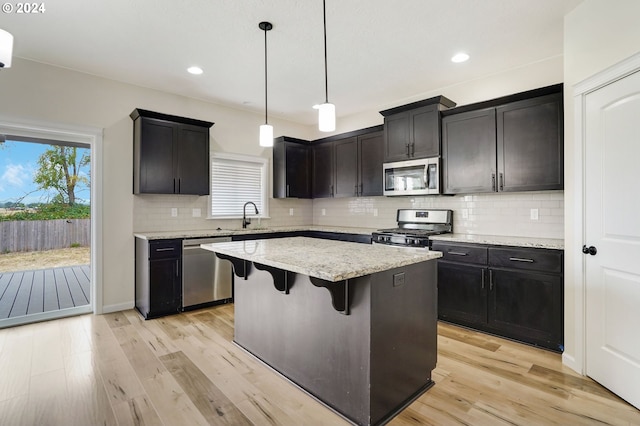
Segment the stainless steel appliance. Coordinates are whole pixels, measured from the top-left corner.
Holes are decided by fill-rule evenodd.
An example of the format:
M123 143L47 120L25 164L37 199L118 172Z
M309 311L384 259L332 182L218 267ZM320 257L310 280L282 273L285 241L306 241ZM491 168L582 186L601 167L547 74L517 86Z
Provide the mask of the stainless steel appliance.
M439 157L428 158L387 163L383 163L384 187L384 196L415 195L428 195L440 193L439 177L440 171L439 172L440 161Z
M221 303L232 299L232 267L230 261L218 259L213 252L201 248L200 244L232 241L230 237L218 237L216 238L205 238L183 239L182 298L183 309L203 306L217 302Z
M397 228L385 229L378 230L372 234L372 242L375 244L383 244L401 247L420 248L429 248L429 236L453 232L452 222L453 214L452 210L426 209L399 209L397 212Z

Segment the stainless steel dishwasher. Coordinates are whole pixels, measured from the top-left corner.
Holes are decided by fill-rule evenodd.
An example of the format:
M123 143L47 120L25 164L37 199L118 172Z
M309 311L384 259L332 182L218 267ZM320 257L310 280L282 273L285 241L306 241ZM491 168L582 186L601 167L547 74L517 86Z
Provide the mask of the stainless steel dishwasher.
M227 260L221 260L212 252L201 248L200 244L232 241L230 237L218 237L216 238L204 238L184 239L182 255L183 262L182 279L182 303L183 309L192 308L214 304L214 302L224 302L232 299L232 264Z

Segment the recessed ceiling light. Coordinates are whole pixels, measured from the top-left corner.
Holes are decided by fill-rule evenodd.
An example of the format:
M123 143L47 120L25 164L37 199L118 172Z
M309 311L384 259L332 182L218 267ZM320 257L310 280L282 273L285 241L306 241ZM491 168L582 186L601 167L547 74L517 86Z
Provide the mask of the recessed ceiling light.
M469 59L469 55L465 53L461 52L459 53L458 53L451 58L451 61L455 63L459 63L467 61Z
M202 68L196 66L192 66L187 69L188 72L195 75L199 75L203 73L203 72Z

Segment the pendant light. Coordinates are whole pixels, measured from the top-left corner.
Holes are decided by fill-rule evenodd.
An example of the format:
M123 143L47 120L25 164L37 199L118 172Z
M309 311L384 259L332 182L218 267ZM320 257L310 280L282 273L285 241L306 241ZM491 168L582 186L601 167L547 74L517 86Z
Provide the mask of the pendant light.
M0 69L5 68L10 68L11 66L13 45L13 35L5 30L0 29Z
M259 142L260 146L267 147L273 147L273 127L268 124L268 115L267 76L267 31L270 31L274 26L269 22L264 21L259 23L259 28L264 31L265 43L265 54L264 58L265 66L265 124L260 126L260 135Z
M325 103L313 107L319 110L319 130L325 132L330 132L335 130L336 126L335 105L328 102L328 84L327 61L327 50L326 27L326 2L323 0L323 18L324 40L324 56L325 78Z

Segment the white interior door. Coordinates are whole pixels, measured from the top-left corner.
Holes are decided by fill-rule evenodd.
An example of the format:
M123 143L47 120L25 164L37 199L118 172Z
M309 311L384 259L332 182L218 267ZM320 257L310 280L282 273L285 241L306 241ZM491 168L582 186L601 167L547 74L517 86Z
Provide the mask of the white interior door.
M585 254L586 302L586 373L591 377L635 406L640 407L640 323L640 71L585 95L585 102L585 245L596 247L596 255Z

